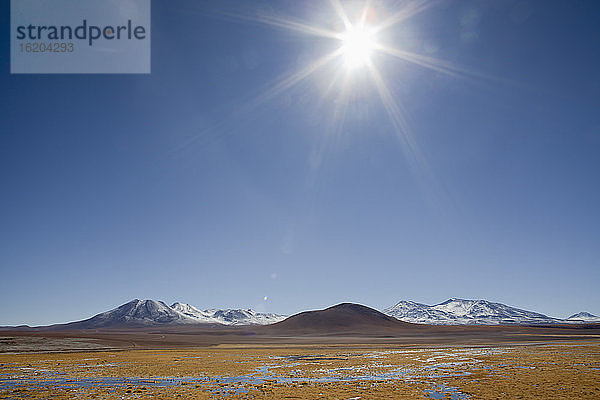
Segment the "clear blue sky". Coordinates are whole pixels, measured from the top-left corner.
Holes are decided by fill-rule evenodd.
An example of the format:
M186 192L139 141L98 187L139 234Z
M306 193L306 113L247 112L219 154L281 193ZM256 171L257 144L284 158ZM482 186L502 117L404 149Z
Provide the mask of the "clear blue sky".
M324 92L336 70L346 67L337 61L278 94L266 96L277 80L339 46L338 42L231 16L232 12L243 15L279 15L330 29L340 28L334 12L326 1L212 2L152 0L152 73L148 75L9 75L9 4L1 3L0 82L0 325L57 323L81 319L136 298L186 302L201 307L247 307L287 314L353 300L380 309L403 299L433 304L451 297L488 299L561 317L585 310L600 316L600 4L596 1L444 1L385 31L385 41L395 47L454 64L476 75L452 76L379 53L372 56L394 100L402 109L422 161L414 163L365 68L351 72L347 84L352 96ZM402 3L386 2L389 15ZM343 119L335 110L347 110Z

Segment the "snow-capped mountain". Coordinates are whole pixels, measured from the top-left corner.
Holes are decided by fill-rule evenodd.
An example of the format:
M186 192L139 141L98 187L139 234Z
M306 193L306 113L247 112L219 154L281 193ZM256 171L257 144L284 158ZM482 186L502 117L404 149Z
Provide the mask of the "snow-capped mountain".
M450 320L454 321L455 317L443 311L437 310L430 306L423 304L410 301L400 301L394 306L384 309L383 313L403 321L407 322L429 324L448 324Z
M257 312L251 309L215 309L201 310L188 304L177 302L170 306L171 308L188 317L204 323L216 323L226 325L264 325L282 321L286 316L269 313L263 313Z
M576 314L575 314L567 318L567 321L574 322L591 322L596 323L600 322L600 317L597 316L587 312L581 312Z
M135 299L112 310L101 313L89 319L68 324L70 328L91 329L113 327L140 326L157 326L190 324L225 325L263 325L281 321L287 317L269 313L260 313L250 309L242 309L236 310L224 309L201 310L188 304L178 302L170 306L161 301Z
M89 319L70 324L79 327L87 329L94 328L100 328L112 326L122 326L133 325L138 326L153 325L182 324L194 322L182 314L174 310L162 301L144 300L135 299L112 310L101 313Z
M554 324L566 321L554 318L538 313L524 310L498 303L481 300L469 300L452 298L444 302L432 306L408 301L400 301L395 305L384 310L384 313L406 322L429 324L469 325L478 324L488 325L509 324Z
M215 323L212 314L205 312L195 307L185 303L177 302L173 304L172 303L171 308L177 312L197 322L202 323Z
M281 321L287 318L287 316L270 313L260 313L250 309L226 309L224 310L208 310L210 311L214 311L213 317L222 322L219 323L230 325L266 325Z

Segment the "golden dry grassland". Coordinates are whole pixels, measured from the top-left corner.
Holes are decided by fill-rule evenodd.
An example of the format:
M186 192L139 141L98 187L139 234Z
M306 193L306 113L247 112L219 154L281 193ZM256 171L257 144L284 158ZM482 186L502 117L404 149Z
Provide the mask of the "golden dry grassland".
M600 399L600 341L582 343L513 344L471 347L458 346L428 347L390 345L223 345L205 348L62 353L0 354L0 398L89 399L165 399L169 398L202 399L225 398L240 399L400 399L452 398L471 399Z

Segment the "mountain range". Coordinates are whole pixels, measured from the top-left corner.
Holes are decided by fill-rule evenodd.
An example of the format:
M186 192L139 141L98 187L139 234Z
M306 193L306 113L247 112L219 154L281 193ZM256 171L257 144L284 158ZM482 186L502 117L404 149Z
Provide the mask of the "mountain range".
M92 329L112 327L151 326L180 325L202 324L207 325L258 325L271 324L283 320L286 316L268 313L262 313L249 309L218 309L202 310L185 303L176 302L170 306L161 301L135 299L116 308L96 315L88 319L63 325L77 329Z
M408 301L401 301L393 306L382 310L386 314L406 322L425 324L446 325L497 325L516 324L520 325L543 324L572 323L577 322L600 322L600 318L588 313L575 314L567 319L561 319L550 317L540 313L524 310L499 303L482 300L469 300L452 298L441 303L434 305L429 305Z
M206 327L264 325L289 328L295 325L299 329L305 326L325 325L334 330L345 325L349 314L356 316L367 325L376 319L381 326L395 326L399 323L434 325L541 325L575 323L600 323L600 317L586 312L581 312L564 319L553 318L540 313L525 310L486 300L469 300L453 298L435 305L429 305L408 301L401 301L381 312L367 307L349 303L344 303L317 312L307 311L288 317L284 315L258 312L251 309L200 309L189 304L179 302L169 305L161 301L135 299L114 309L96 315L88 319L66 324L54 325L48 328L65 329L90 329L168 326L202 326Z
M170 306L174 310L199 323L212 323L226 325L266 325L281 321L288 316L269 313L263 313L250 309L214 309L202 310L185 303L177 302Z
M581 312L576 314L575 314L567 318L567 321L576 322L589 322L596 323L600 322L600 317L599 317L587 312Z

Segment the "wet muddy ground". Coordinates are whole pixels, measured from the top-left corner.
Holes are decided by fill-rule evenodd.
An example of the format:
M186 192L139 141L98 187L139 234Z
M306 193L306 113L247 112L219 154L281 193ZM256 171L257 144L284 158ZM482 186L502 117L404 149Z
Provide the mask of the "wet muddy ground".
M253 399L289 398L294 399L491 399L499 398L600 399L600 341L571 343L507 344L499 346L453 346L427 347L388 345L222 345L204 348L164 350L99 351L93 352L0 354L0 398L90 398L103 399L174 398L206 399L210 398Z

